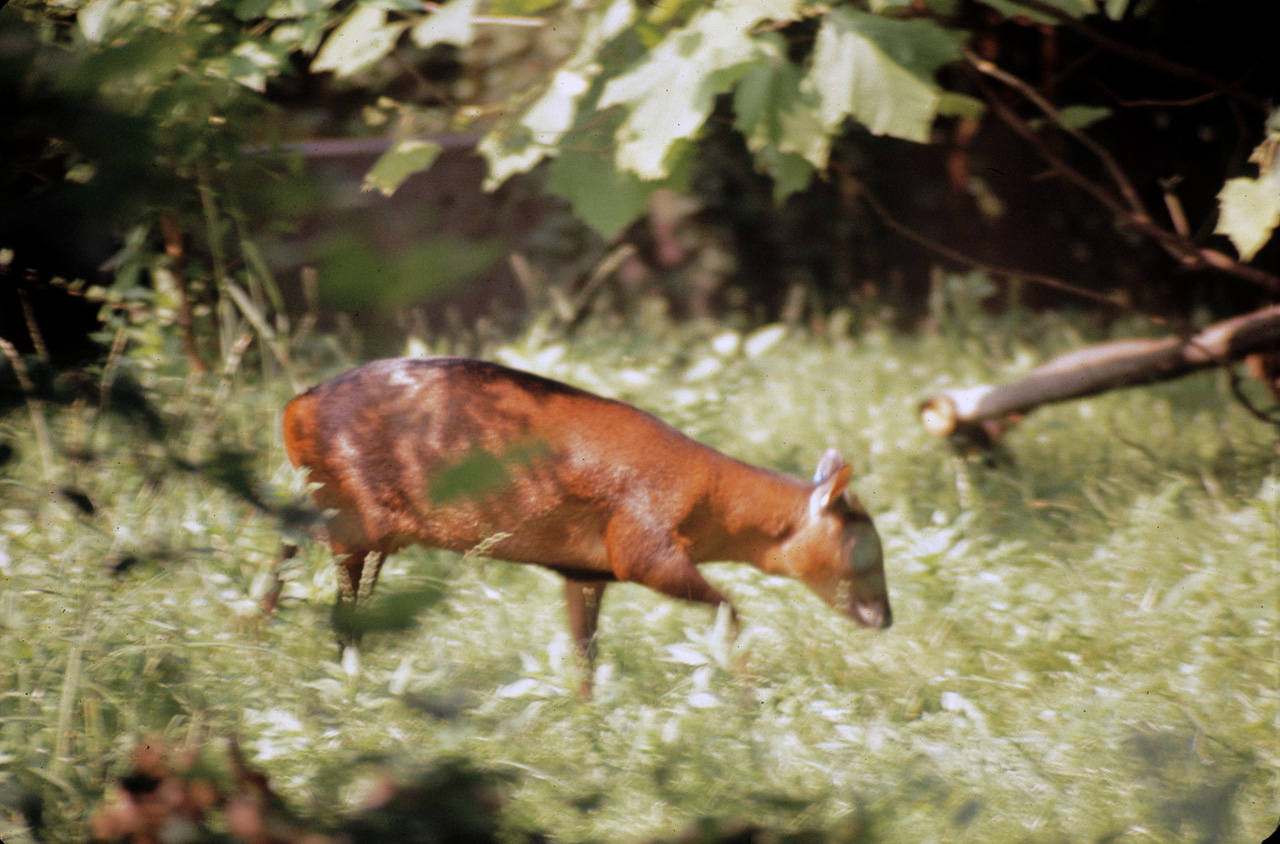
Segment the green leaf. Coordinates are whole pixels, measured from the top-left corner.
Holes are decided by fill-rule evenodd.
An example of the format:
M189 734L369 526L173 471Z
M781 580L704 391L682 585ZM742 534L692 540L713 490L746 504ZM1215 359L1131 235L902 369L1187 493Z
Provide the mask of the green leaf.
M964 34L944 30L929 20L904 21L877 17L848 7L840 7L827 14L819 30L810 71L801 86L801 92L817 97L823 128L829 134L835 132L845 117L852 117L873 133L925 143L940 103L940 91L931 76L940 66L957 58Z
M870 11L877 14L887 11L916 11L921 0L870 0L869 7ZM924 5L938 16L947 17L955 15L960 5L960 0L925 0Z
M1110 116L1114 112L1109 107L1081 105L1070 105L1062 108L1058 114L1061 124L1067 129L1082 129ZM1047 122L1047 118L1037 118L1028 122L1034 128L1040 128Z
M491 12L496 15L523 16L531 16L543 11L557 4L561 0L492 0L489 5Z
M939 96L937 111L940 116L949 116L967 118L975 118L981 116L986 108L985 103L981 100L971 96L951 91L941 90Z
M1059 118L1062 124L1068 128L1080 129L1089 126L1110 116L1114 112L1111 108L1103 106L1073 105L1060 109Z
M436 11L422 19L410 32L415 43L422 47L426 47L439 43L447 43L462 47L470 46L474 37L474 20L478 0L450 0Z
M751 34L751 29L763 20L787 20L798 14L795 0L727 0L698 12L687 25L668 34L637 66L608 82L598 104L601 109L620 104L629 110L617 133L616 165L649 180L665 178L671 171L666 158L677 141L693 137L709 116L716 96L729 90L755 62L769 59L769 51L762 41Z
M264 15L269 18L282 20L295 19L312 19L323 23L327 18L324 11L337 4L340 0L271 0ZM260 0L241 0L242 3L256 3ZM241 7L237 7L237 14L241 14Z
M1025 18L1036 23L1058 24L1058 19L1034 10L1011 0L981 0L982 3L994 9L1007 18ZM1044 0L1045 3L1075 18L1080 18L1097 12L1096 0Z
M333 71L339 76L350 75L381 59L389 53L406 27L407 23L388 23L383 9L370 5L361 5L326 39L311 66L311 72Z
M648 196L656 188L656 184L644 182L633 173L619 171L608 154L567 149L559 155L549 168L547 189L569 201L575 215L592 227L607 241L648 211Z
M503 258L504 251L498 240L469 240L452 236L441 236L416 245L396 255L390 255L367 240L353 234L333 235L317 247L320 295L341 310L355 311L372 308L389 312L427 301L452 287L489 269Z
M818 111L819 99L813 92L801 90L804 76L801 70L786 58L780 37L775 44L762 40L761 48L769 53L767 59L755 62L738 84L734 98L735 126L743 135L750 150L757 155L757 163L761 164L760 151L774 147L778 152L801 155L816 170L826 166L830 148L830 136Z
M1269 240L1274 230L1280 223L1280 170L1272 170L1259 179L1237 178L1228 180L1219 194L1220 213L1215 232L1229 237L1243 261L1249 261Z
M391 196L409 176L430 168L444 148L438 143L413 139L405 139L397 142L389 149L382 154L365 176L362 188L366 190L377 190L385 196Z
M225 58L225 69L229 78L254 91L265 92L267 79L277 77L288 65L288 59L285 51L280 45L267 41L247 40L242 42L230 53Z
M775 203L780 205L791 195L807 187L811 180L815 170L811 162L799 154L781 151L774 147L767 147L754 155L757 170L770 176L773 182L773 198Z
M1121 20L1124 16L1130 4L1130 0L1106 0L1105 5L1105 9L1107 16L1113 20Z
M484 186L491 190L516 173L528 171L544 158L557 154L559 142L577 120L580 101L602 71L600 51L634 22L635 10L632 0L614 0L588 19L574 54L552 74L545 88L510 119L499 124L482 139L477 149L487 160L489 173Z
M486 160L488 173L484 185L484 190L494 190L513 175L531 170L544 158L557 151L542 144L535 144L532 132L517 122L504 121L483 136L476 149Z

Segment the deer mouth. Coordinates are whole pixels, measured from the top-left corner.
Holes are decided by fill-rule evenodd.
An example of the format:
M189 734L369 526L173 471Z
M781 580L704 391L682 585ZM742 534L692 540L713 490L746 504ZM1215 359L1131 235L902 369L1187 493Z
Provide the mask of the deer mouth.
M850 617L860 626L873 629L888 629L892 624L892 612L887 597L852 603L850 607Z

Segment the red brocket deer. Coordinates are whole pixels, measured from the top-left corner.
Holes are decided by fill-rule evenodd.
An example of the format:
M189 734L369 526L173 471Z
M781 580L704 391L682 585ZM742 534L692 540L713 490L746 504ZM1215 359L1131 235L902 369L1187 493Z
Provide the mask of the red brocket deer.
M464 552L488 540L487 557L551 568L565 577L570 629L586 673L581 692L589 697L600 599L608 582L636 582L669 596L716 606L728 601L696 568L708 561L743 561L771 574L797 578L846 616L864 627L887 628L892 623L879 538L871 519L847 487L853 472L835 449L824 453L812 483L739 462L699 443L638 408L541 377L476 359L440 357L379 360L345 373L294 398L283 411L284 444L292 464L308 469L317 507L334 512L327 525L329 543L339 559L339 602L354 602L370 592L386 555L413 544ZM459 490L455 477L478 458L500 468L490 482Z

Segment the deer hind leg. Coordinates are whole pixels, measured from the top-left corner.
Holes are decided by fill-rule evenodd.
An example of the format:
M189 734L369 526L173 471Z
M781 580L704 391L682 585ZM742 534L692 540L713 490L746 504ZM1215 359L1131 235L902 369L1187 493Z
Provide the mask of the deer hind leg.
M387 554L381 551L358 550L346 554L338 561L338 591L334 609L334 624L340 657L344 663L355 658L347 653L357 651L360 643L361 633L355 611L368 600L373 591Z
M565 587L569 626L576 648L579 666L583 676L579 690L579 697L585 701L591 698L595 658L597 651L597 628L602 595L608 581L566 578Z

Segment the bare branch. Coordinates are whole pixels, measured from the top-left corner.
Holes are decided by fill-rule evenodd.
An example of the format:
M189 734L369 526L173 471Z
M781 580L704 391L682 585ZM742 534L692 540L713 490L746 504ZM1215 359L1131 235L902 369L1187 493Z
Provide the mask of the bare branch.
M894 218L880 202L867 190L860 188L858 195L887 227L904 237L952 261L985 271L996 276L1019 279L1074 295L1116 308L1162 326L1167 323L1163 318L1147 314L1125 303L1088 289L1071 284L1053 276L1003 267L985 262L971 255L931 239Z
M1042 0L1011 0L1015 4L1044 15L1073 30L1102 48L1129 60L1169 74L1194 81L1214 91L1235 99L1261 112L1269 113L1272 107L1263 99L1240 89L1240 82L1230 83L1192 67L1186 66L1149 51L1143 50L1110 37L1066 12Z
M1129 339L1096 344L1055 357L1012 384L942 391L926 399L920 406L922 423L935 436L984 436L983 422L1024 414L1041 405L1086 397L1110 390L1174 379L1205 368L1222 367L1249 355L1275 353L1280 340L1280 305L1274 305L1212 325L1189 338ZM1276 425L1275 420L1255 409L1233 380L1232 389L1240 401L1258 418Z
M974 80L993 113L1030 144L1043 159L1061 176L1091 196L1111 212L1154 240L1168 253L1187 269L1212 268L1262 287L1274 293L1280 293L1280 277L1244 264L1217 250L1201 247L1154 222L1141 206L1134 208L1132 202L1126 203L1070 165L1044 141L1028 123L998 97L983 80L983 76L990 76L1014 87L1020 94L1035 93L1034 103L1057 125L1063 125L1056 109L1021 80L1002 71L995 73L995 66L967 51L968 66L974 71ZM1118 184L1133 187L1111 156L1104 151L1100 158ZM1101 148L1090 139L1086 145L1096 156ZM1078 139L1085 137L1077 130L1067 130Z
M1149 220L1149 216L1134 186L1116 160L1105 148L1079 129L1064 123L1058 110L1044 97L1024 80L1001 69L992 62L981 58L967 48L964 48L964 58L979 72L997 79L1015 90L1041 110L1048 119L1083 145L1101 161L1116 184L1130 209L1130 216L1138 219Z

